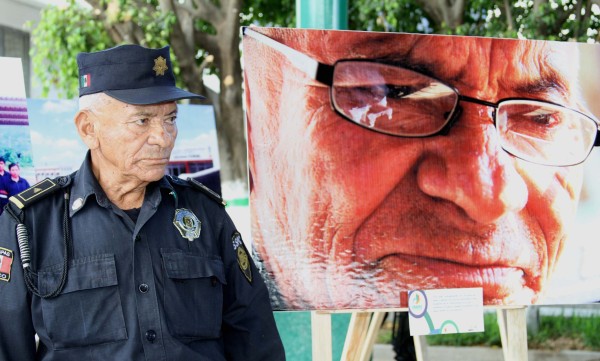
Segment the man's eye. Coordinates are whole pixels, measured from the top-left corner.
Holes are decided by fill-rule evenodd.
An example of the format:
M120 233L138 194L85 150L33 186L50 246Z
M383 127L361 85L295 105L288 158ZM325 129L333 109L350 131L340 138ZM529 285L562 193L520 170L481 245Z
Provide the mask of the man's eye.
M146 125L148 122L149 121L148 118L141 118L143 119L138 119L133 122L137 125Z
M390 84L386 85L386 97L396 99L404 97L414 92L415 91L412 87L408 86L396 85L395 85Z
M173 117L167 118L167 120L165 122L170 125L172 125L176 123L176 121L177 117L175 116L171 116Z

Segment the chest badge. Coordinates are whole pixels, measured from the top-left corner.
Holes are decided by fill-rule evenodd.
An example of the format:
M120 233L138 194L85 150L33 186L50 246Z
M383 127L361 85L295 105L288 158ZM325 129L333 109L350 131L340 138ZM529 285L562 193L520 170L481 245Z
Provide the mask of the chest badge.
M181 209L176 209L174 218L173 223L179 231L183 238L187 238L190 242L199 237L201 228L201 223L194 213L190 210L183 208L179 208Z

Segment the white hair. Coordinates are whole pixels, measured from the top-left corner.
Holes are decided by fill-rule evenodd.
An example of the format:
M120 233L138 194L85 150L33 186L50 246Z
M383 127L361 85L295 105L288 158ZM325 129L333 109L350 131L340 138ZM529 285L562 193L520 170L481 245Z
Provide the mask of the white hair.
M79 110L85 110L96 111L98 108L103 106L110 102L112 98L104 93L100 92L101 93L97 93L81 96L79 99Z

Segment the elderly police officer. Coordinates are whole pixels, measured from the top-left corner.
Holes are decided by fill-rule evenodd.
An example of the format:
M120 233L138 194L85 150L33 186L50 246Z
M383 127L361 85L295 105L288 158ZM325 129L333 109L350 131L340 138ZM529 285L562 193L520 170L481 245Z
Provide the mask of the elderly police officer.
M0 360L278 360L286 358L270 307L268 293L235 226L225 212L220 198L198 183L163 176L176 136L177 99L203 97L176 88L168 48L148 49L133 45L126 45L99 52L79 54L78 59L80 75L80 109L75 118L75 124L81 137L90 150L80 169L71 176L45 180L12 198L0 222ZM36 349L35 333L40 339Z

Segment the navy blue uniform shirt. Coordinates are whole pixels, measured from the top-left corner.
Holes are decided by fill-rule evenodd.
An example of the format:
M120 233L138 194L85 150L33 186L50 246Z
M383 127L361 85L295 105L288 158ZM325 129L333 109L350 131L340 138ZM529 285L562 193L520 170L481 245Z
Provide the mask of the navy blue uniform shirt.
M0 271L10 265L10 280L0 280L0 361L34 360L87 361L105 360L142 361L167 360L171 361L206 360L285 360L284 351L274 320L266 287L252 261L249 262L252 279L251 283L241 270L232 239L236 233L235 227L222 206L186 183L165 178L149 185L136 222L109 201L92 173L88 154L85 162L73 178L70 188L69 216L72 224L72 247L67 281L61 293L55 298L43 299L27 292L15 234L15 221L5 212L0 218L0 251L7 250L1 258ZM59 282L63 259L63 189L23 209L30 239L32 267L37 273L37 286L41 294L51 292ZM173 223L176 208L191 210L201 222L200 238L190 241L182 236ZM39 346L36 351L35 334L39 336Z

